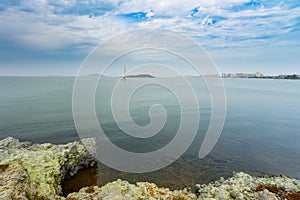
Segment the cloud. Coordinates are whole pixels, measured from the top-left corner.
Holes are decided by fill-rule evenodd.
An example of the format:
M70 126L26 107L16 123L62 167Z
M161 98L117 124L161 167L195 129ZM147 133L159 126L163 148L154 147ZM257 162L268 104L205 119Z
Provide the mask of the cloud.
M34 49L63 49L71 45L80 47L81 44L85 45L88 44L97 45L101 40L119 32L125 30L126 25L122 22L114 19L114 16L104 15L92 17L88 15L83 15L74 13L66 14L57 14L52 4L32 4L31 7L27 6L27 2L19 6L9 7L0 13L1 20L0 25L1 28L0 33L2 37L6 37L13 38L15 43L17 43L21 46L27 46ZM35 12L24 11L24 8L34 10Z
M200 2L195 0L181 1L168 0L162 1L146 0L108 0L104 1L96 0L62 0L54 1L46 0L42 1L38 0L24 1L11 0L0 2L0 33L2 37L13 38L15 42L21 45L39 49L63 49L72 46L79 50L90 48L115 34L138 28L147 28L152 27L169 29L180 32L192 37L208 48L245 48L271 44L288 40L291 35L297 41L300 24L300 9L298 1L219 0L205 0Z

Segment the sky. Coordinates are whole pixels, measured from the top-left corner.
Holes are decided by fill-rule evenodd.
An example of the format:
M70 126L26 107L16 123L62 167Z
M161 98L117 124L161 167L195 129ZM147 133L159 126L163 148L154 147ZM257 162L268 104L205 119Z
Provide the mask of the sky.
M163 28L183 34L195 40L206 50L221 72L261 72L265 74L300 74L299 54L300 50L300 0L290 0L284 1L272 0L188 0L184 1L172 0L157 1L151 0L27 0L0 0L0 75L36 76L43 75L75 75L81 64L90 51L100 43L120 33L141 28Z

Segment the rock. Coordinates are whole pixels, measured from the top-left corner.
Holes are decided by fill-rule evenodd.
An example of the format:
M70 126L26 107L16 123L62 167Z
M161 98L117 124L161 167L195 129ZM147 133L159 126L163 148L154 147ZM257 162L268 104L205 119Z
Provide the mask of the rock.
M24 169L20 164L14 163L10 163L5 170L1 171L0 174L0 199L5 199L3 200L10 199L27 199L27 198L24 192L28 190L30 184L28 179L26 175L25 176L26 172Z
M27 148L31 146L33 144L30 142L25 141L27 142L22 142L20 145L21 148Z
M278 200L278 199L274 193L272 193L265 189L265 190L258 192L255 193L254 197L259 200Z
M21 181L25 180L26 177L27 179L27 175L23 174L17 174L14 176L10 178L13 179Z
M20 147L20 143L19 140L11 137L8 137L0 141L0 149L16 148L19 148Z
M220 198L219 199L223 198L228 199L250 199L259 198L263 199L265 198L274 199L274 200L279 198L279 196L284 197L289 192L295 192L299 191L298 185L300 182L300 180L295 179L283 176L277 176L269 177L271 176L261 177L254 177L250 175L243 172L234 173L233 177L228 178L221 183L222 180L202 186L197 190L198 199ZM256 192L256 189L261 185L271 186L270 188L283 188L284 192L282 190L278 189L278 195L270 192L262 191Z
M232 177L225 180L222 176L218 181L205 185L195 184L195 194L188 188L172 191L167 188L159 188L155 183L140 182L135 184L131 184L126 181L119 180L109 183L102 187L97 186L82 188L79 192L69 194L67 198L62 196L62 188L61 184L63 179L74 175L81 169L85 167L93 166L97 163L94 157L97 151L96 140L92 138L88 138L63 145L54 145L49 143L43 144L32 144L9 137L0 141L0 199L53 199L57 200L96 199L162 199L219 199L249 199L276 200L281 198L285 198L289 195L297 195L300 190L300 180L284 176L275 176L255 177L243 172L234 173ZM261 189L258 189L259 185Z
M192 191L191 187L186 187L182 190L187 193Z
M77 146L75 145L73 146L72 146L69 152L69 153L74 154L77 152Z
M4 192L1 193L0 191L0 199L11 200L13 200L12 196L8 193Z
M67 199L77 200L86 199L108 199L106 200L115 199L115 200L122 199L128 199L132 200L136 199L176 199L195 200L197 195L181 190L171 191L167 189L163 188L158 188L156 184L145 182L139 182L135 184L131 184L126 181L118 180L117 181L111 182L100 188L96 186L91 190L91 192L89 188L83 188L77 193L72 193L68 195Z
M224 182L225 178L224 180L224 177L221 177L219 181L220 183Z
M32 145L28 142L20 142L19 140L9 137L0 141L0 195L1 199L9 199L10 197L13 199L34 199L38 198L43 199L54 199L63 193L61 186L62 181L70 171L74 175L78 170L84 167L89 166L95 163L95 159L91 155L83 143L78 141L64 145L54 145L49 143ZM85 139L91 144L95 144L94 139ZM73 148L69 148L70 145Z
M237 192L236 191L232 191L231 190L230 195L233 199L236 199L237 197Z
M225 199L229 199L229 196L227 191L223 190L219 190L215 196L215 199L224 200Z

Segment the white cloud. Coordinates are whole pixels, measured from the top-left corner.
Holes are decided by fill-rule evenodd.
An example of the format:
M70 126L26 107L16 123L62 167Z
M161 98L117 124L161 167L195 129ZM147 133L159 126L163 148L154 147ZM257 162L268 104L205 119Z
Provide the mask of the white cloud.
M27 46L32 48L51 49L62 49L70 45L79 45L82 43L92 43L96 44L100 42L104 39L110 37L114 34L121 32L127 29L126 25L110 16L102 16L91 18L87 16L59 15L51 13L45 14L46 13L40 14L23 12L19 12L14 8L10 8L0 15L1 16L0 27L6 27L1 30L2 34L10 37L14 37L13 39L21 45Z
M254 9L243 9L237 12L233 12L231 8L238 5L249 2L249 0L205 0L200 2L195 0L184 1L172 0L159 1L149 0L129 0L123 1L115 0L103 1L91 0L79 1L86 4L91 3L97 5L97 3L112 5L113 10L107 10L103 14L98 16L80 15L76 13L61 14L62 11L77 4L77 0L60 0L53 2L49 0L34 0L30 1L22 1L21 5L8 8L4 11L0 12L1 19L0 24L2 34L13 37L22 44L38 48L61 49L71 45L76 45L80 48L90 44L95 44L118 33L137 28L164 28L184 33L195 38L200 38L199 41L207 46L224 48L225 47L240 47L248 45L252 46L266 44L270 44L277 42L275 38L289 33L297 23L299 24L300 10L299 6L290 10L284 3L278 3L278 5L271 7L266 7L262 5ZM135 12L146 12L146 19L140 20L130 20L122 18L118 15ZM192 17L190 12L197 7L197 11ZM282 28L285 26L290 28Z

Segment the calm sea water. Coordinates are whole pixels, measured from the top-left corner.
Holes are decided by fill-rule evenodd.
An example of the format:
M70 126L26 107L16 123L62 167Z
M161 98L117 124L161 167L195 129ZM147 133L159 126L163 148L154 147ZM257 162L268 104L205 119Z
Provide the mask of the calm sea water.
M226 120L221 137L211 153L205 158L200 160L197 155L210 119L210 103L208 93L204 84L199 78L190 76L189 80L194 89L199 100L201 117L200 128L195 140L187 152L178 160L166 168L155 172L142 174L129 174L113 170L100 164L100 184L120 178L132 181L151 181L163 186L168 186L172 188L178 188L196 183L203 183L217 179L221 176L227 177L231 175L233 171L245 171L254 175L269 174L283 174L300 178L300 172L300 81L284 80L236 79L224 79L227 98L227 113ZM62 143L73 141L78 139L72 115L72 91L74 78L60 77L0 77L0 139L10 136L16 137L23 141ZM102 88L98 88L96 96L96 107L98 119L105 131L112 141L122 148L137 152L147 152L163 147L174 137L180 121L180 111L178 103L174 95L164 88L153 85L137 91L130 103L130 111L133 121L142 126L148 124L150 120L148 113L149 107L156 103L164 105L168 115L165 126L157 136L145 140L132 138L125 134L116 126L109 108L110 104L108 97L116 79L112 78L106 78ZM176 87L180 88L182 86L173 81Z

